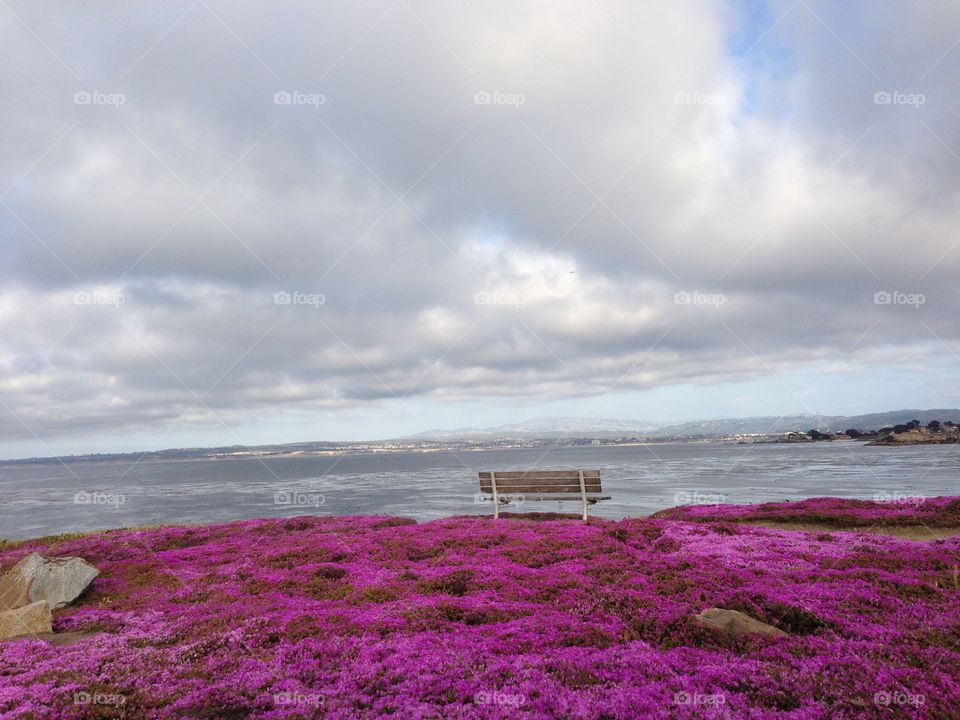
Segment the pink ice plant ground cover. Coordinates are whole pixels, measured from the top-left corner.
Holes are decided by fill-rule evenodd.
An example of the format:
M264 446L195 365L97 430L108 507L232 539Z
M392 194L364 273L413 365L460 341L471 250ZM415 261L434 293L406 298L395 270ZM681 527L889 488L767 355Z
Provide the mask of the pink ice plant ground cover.
M460 517L425 523L386 517L302 517L105 533L64 540L35 540L0 551L4 570L30 551L86 557L102 571L78 605L56 613L55 629L96 633L59 648L32 637L0 642L0 718L542 718L960 718L960 538L921 543L870 533L774 530L722 521L711 523L653 519L571 521ZM696 623L691 616L708 607L735 608L790 632L787 638L733 637Z
M960 527L960 498L946 496L929 498L917 496L891 496L881 501L833 498L816 498L793 502L777 502L746 506L718 504L714 505L684 505L656 513L654 517L660 518L695 521L736 520L838 524L849 526L895 526L912 525L932 527Z

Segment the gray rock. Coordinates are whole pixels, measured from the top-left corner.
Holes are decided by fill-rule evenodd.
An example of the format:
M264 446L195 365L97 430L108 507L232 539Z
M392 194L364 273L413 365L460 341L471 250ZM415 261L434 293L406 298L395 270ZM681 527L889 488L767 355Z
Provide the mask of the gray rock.
M747 634L758 634L779 637L784 637L789 634L776 627L760 621L744 613L733 610L718 608L709 608L696 615L694 619L704 624L721 629L735 636Z
M41 600L16 609L0 612L0 639L4 639L52 632L52 614L47 601Z
M44 599L52 609L62 608L80 596L100 572L83 559L74 557L48 558L36 553L31 553L0 578L0 611L10 610L23 607Z

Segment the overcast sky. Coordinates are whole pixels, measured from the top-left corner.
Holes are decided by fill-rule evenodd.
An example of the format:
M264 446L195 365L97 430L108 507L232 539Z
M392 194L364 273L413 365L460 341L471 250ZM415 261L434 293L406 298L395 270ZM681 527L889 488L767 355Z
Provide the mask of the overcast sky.
M848 414L897 408L960 406L960 202L960 4L952 0L849 2L579 2L368 0L313 3L191 1L44 4L2 0L0 21L0 457L223 444L390 437L435 427L494 425L548 414L659 420L812 412Z

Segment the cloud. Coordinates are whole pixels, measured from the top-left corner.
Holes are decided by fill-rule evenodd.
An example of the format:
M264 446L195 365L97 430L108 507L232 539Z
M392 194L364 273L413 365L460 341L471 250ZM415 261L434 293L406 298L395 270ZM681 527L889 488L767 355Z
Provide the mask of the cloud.
M365 2L331 8L173 3L146 14L121 3L51 15L23 2L0 10L5 106L0 118L0 237L0 434L13 440L107 431L235 424L273 412L337 413L401 398L463 403L482 398L556 398L758 377L842 356L853 367L933 357L956 332L960 151L953 86L960 58L950 47L960 28L955 5L893 6L770 3L762 15L707 0L646 9L629 4L496 3L480 9L435 2ZM923 306L873 303L876 292L924 294ZM877 92L923 95L924 103L875 103ZM755 30L736 57L731 41L752 21Z

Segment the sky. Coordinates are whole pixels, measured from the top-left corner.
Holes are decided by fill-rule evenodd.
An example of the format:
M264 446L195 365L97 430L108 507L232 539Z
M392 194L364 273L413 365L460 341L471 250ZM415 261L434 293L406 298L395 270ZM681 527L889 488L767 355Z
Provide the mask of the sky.
M553 415L663 421L808 413L841 414L960 405L960 289L960 5L954 3L681 0L672 3L497 1L475 4L406 0L299 3L202 0L45 6L20 0L2 0L0 18L0 458L218 445L388 438L439 427L488 426Z

